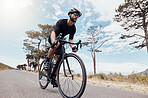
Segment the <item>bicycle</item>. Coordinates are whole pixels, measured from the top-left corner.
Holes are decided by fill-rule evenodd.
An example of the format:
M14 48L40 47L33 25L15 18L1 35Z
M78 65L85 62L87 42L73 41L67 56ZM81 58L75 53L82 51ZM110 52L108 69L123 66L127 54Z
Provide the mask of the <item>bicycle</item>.
M58 89L60 93L63 97L70 98L80 98L84 92L86 86L86 82L87 78L85 66L83 62L79 56L73 53L66 53L65 50L64 44L75 44L77 47L78 48L80 44L80 49L82 46L81 39L79 42L75 43L73 43L60 39L61 37L61 33L57 38L57 40L56 45L59 42L61 42L62 46L62 50L65 52L61 55L61 60L56 63L55 56L56 55L52 56L52 57L50 61L50 66L47 67L49 68L44 67L46 63L44 59L43 62L41 64L39 72L39 82L40 86L42 89L46 89L46 88L50 82L52 77L51 78L52 73L55 73L56 69L58 68L57 80L58 85ZM58 65L58 67L56 65L57 63Z

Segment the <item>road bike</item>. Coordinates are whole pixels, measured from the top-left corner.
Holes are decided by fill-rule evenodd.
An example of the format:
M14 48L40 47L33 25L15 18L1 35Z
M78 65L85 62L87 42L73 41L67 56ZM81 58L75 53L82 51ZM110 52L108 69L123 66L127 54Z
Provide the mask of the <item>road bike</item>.
M64 45L67 44L74 44L78 49L79 45L82 47L82 45L81 41L80 41L76 43L72 43L61 39L61 34L56 38L57 40L56 45L59 41L62 46L63 54L61 55L61 59L56 62L56 59L54 54L50 60L50 64L48 64L48 67L45 67L47 63L46 60L43 60L40 66L39 71L39 82L40 86L42 89L46 89L48 85L51 81L52 77L51 75L58 69L57 80L58 85L58 89L61 95L65 98L80 98L84 92L86 86L87 76L85 66L81 58L77 55L73 53L67 53L66 54Z

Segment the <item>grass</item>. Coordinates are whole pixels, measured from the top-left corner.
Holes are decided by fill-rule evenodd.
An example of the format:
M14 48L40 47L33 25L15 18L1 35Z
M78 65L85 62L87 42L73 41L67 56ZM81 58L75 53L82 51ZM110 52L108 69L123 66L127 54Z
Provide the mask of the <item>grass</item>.
M39 71L37 69L36 71L32 70L24 70L30 72L39 73Z
M88 75L88 77L89 79L94 78L100 80L105 80L119 82L124 82L135 83L139 83L143 84L148 85L148 75L142 76L138 75L140 74L135 74L133 73L127 76L125 76L120 73L118 74L116 73L112 74L114 73L107 74L103 73L99 73L99 74L92 75Z
M0 72L2 70L13 69L15 69L5 64L1 63L0 64Z

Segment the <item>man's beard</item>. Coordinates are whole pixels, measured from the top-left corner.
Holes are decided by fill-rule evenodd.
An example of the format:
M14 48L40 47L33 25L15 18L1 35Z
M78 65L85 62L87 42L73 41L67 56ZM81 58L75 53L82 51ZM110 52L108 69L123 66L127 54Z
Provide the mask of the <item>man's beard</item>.
M75 20L70 16L71 21L72 21L75 25L76 21L73 21Z

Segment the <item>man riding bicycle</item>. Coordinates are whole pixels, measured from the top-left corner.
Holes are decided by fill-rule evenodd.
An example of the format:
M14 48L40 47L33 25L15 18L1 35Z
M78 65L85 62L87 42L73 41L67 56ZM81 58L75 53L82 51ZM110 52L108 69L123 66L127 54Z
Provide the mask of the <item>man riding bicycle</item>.
M61 55L63 54L62 47L62 46L59 42L56 44L55 45L56 41L56 37L61 33L62 33L62 38L63 38L67 35L69 34L69 42L73 42L74 35L76 31L76 29L75 24L77 20L82 14L78 9L74 8L73 8L68 12L69 18L67 19L61 19L58 21L57 22L55 26L54 30L49 36L48 42L52 45L51 46L48 52L48 56L46 62L50 62L50 59L54 53L56 56L56 62L57 62L60 56ZM52 79L51 84L55 85L54 86L54 87L58 87L58 85L56 79L57 71L52 75ZM70 44L69 44L72 49L73 52L77 52L78 50L74 45Z

